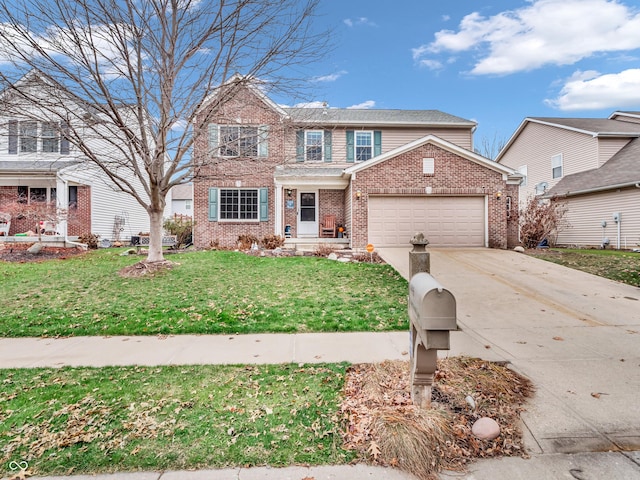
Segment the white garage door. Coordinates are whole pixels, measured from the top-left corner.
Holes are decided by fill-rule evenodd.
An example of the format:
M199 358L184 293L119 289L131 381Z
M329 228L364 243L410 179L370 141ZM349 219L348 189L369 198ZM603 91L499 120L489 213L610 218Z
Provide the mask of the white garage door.
M399 196L395 197L383 196L369 198L369 213L368 218L369 242L379 247L407 246L416 232L423 232L428 240L430 246L472 247L485 245L485 218L484 197L421 197Z

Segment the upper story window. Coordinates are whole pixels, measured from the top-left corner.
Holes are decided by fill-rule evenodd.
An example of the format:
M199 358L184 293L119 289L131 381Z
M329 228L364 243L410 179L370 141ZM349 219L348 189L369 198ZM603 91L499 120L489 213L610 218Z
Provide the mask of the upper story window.
M301 129L296 131L296 162L332 162L332 130L305 130Z
M39 122L30 120L24 121L10 120L8 123L8 154L58 153L64 155L69 155L69 140L62 134L67 128L56 122Z
M313 130L311 131L305 131L305 160L312 162L318 162L323 160L323 152L324 136L322 130L317 131Z
M356 161L365 161L371 159L373 156L373 131L355 131L355 149Z
M213 124L209 124L209 140L210 152L214 155L218 155L224 157L260 157L268 155L268 144L267 125L255 126L221 125Z
M347 162L362 161L366 161L379 155L382 153L382 131L362 131L346 130L346 143L347 153L346 158Z
M563 154L558 154L551 157L552 177L553 179L559 178L563 176Z

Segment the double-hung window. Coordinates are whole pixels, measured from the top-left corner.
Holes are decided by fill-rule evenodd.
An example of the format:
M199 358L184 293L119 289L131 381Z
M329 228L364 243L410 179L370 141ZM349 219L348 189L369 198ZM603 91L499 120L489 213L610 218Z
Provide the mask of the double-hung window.
M211 123L208 127L208 132L209 150L212 155L226 157L264 157L268 156L268 125L253 126L221 125Z
M258 189L220 189L220 220L258 220L259 210L259 194Z
M58 129L57 124L49 122L42 124L41 131L41 151L44 153L54 153L59 152L59 142Z
M234 126L220 126L220 155L228 157L242 156L243 157L254 157L258 156L258 127Z
M29 120L23 121L13 120L9 120L8 125L8 153L15 155L19 154L50 153L58 153L62 155L69 155L70 149L70 144L68 135L69 129L67 125L63 123L59 124L56 122L40 122Z
M355 147L356 161L365 161L371 159L373 156L373 132L369 131L355 131Z
M552 177L554 179L563 177L563 154L558 154L551 157Z
M311 162L319 162L323 160L324 132L321 130L307 130L305 133L305 160Z
M19 123L19 133L20 153L33 153L37 151L38 128L37 122L33 121L23 121Z

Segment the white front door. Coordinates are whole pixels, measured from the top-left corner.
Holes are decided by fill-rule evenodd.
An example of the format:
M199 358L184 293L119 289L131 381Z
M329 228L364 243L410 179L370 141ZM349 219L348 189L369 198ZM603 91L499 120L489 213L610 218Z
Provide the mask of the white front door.
M318 192L300 191L298 199L298 216L297 237L318 237L318 223L317 204Z

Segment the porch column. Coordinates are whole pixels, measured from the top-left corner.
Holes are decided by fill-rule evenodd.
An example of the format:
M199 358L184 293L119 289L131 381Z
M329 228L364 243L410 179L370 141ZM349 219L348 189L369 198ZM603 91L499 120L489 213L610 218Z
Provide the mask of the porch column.
M283 230L283 190L282 185L276 182L275 185L275 217L274 234L279 236L284 237Z
M68 182L59 176L56 176L56 205L58 222L57 223L57 230L60 234L62 236L66 238L68 231L68 207L69 203L68 194ZM59 212L65 212L62 214Z

